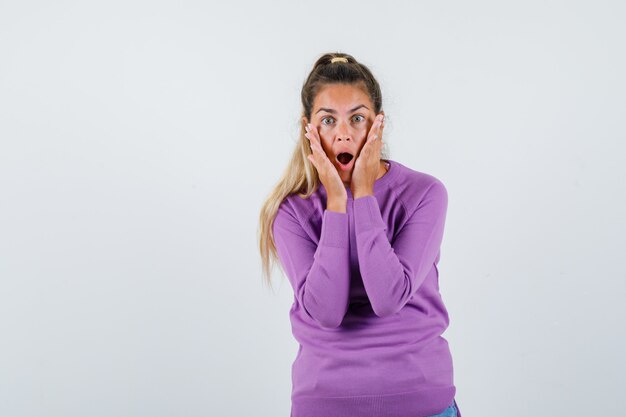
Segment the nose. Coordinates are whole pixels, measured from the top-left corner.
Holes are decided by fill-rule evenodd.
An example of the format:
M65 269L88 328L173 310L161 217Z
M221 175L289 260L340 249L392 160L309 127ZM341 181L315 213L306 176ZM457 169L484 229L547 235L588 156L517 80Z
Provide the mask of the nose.
M348 141L352 141L353 139L351 130L349 125L345 122L339 122L336 129L336 140Z

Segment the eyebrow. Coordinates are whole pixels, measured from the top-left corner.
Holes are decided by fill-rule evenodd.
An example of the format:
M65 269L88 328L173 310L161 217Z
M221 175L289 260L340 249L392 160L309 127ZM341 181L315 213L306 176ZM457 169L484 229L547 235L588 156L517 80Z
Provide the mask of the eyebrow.
M316 114L320 112L321 111L325 111L329 113L333 114L337 113L337 111L333 109L327 108L320 108L316 113ZM348 113L353 112L362 107L363 107L369 110L369 108L363 104L361 104L348 111Z

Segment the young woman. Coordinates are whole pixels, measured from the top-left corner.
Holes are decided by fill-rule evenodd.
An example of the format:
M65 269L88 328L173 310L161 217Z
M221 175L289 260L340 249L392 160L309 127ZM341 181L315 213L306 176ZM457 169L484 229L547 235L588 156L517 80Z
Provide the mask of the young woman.
M292 367L291 417L461 417L455 399L456 390L453 380L453 363L447 340L441 336L449 324L448 314L439 291L438 264L448 200L445 185L434 176L411 169L396 161L381 157L384 116L380 86L368 68L347 54L334 53L320 56L302 88L301 99L303 107L301 136L283 176L263 206L260 218L260 246L265 276L271 287L269 260L270 256L281 265L293 289L294 300L290 313L293 335L300 345Z

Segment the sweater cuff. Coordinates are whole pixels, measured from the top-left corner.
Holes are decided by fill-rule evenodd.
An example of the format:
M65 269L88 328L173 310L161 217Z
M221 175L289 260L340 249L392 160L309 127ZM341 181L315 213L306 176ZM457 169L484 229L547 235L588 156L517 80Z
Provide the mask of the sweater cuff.
M344 248L348 247L349 241L348 214L325 209L324 212L320 240L320 244L327 246Z
M353 204L355 218L358 222L358 230L381 228L385 229L388 227L382 217L378 201L374 195L367 195L355 199Z

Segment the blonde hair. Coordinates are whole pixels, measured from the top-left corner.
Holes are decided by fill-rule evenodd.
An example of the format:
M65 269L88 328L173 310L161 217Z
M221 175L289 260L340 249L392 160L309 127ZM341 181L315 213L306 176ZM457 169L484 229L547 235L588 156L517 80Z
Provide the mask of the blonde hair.
M308 139L304 136L305 132L305 125L301 122L299 137L290 160L281 177L263 204L259 216L259 227L257 231L257 235L262 263L262 273L267 285L272 288L270 260L280 264L272 232L273 221L280 206L286 197L296 193L302 198L308 198L317 188L320 182L316 169L307 157L312 153ZM313 103L317 93L324 85L336 83L347 84L355 84L364 89L370 98L376 115L382 110L382 99L380 87L370 70L364 65L356 61L351 55L340 53L325 53L317 60L303 85L301 92L302 116L310 121Z

